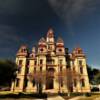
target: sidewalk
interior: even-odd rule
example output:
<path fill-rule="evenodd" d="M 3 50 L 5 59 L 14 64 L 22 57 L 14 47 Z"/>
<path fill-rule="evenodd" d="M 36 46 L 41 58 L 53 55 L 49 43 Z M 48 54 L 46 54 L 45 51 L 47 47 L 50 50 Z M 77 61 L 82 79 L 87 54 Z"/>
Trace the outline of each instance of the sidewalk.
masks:
<path fill-rule="evenodd" d="M 60 96 L 55 96 L 53 97 L 48 97 L 47 100 L 66 100 L 64 99 Z"/>
<path fill-rule="evenodd" d="M 85 98 L 82 96 L 76 96 L 78 97 L 74 97 L 68 100 L 77 100 L 81 98 Z"/>

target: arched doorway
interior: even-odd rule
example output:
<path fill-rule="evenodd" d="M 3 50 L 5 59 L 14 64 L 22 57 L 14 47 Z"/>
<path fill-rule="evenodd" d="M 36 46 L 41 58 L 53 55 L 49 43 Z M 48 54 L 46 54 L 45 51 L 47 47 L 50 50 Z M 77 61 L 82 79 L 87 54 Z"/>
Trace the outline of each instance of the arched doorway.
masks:
<path fill-rule="evenodd" d="M 46 82 L 46 89 L 53 89 L 54 87 L 54 68 L 49 68 L 47 69 Z"/>

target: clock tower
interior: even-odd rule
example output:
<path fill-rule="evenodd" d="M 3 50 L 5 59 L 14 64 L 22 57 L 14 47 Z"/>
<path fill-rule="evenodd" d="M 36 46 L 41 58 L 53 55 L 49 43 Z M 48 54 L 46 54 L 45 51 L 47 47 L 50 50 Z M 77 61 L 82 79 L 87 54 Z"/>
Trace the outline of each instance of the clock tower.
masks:
<path fill-rule="evenodd" d="M 47 33 L 47 40 L 46 38 L 47 46 L 47 50 L 50 51 L 54 51 L 55 49 L 55 45 L 54 36 L 54 32 L 52 28 L 50 28 Z"/>

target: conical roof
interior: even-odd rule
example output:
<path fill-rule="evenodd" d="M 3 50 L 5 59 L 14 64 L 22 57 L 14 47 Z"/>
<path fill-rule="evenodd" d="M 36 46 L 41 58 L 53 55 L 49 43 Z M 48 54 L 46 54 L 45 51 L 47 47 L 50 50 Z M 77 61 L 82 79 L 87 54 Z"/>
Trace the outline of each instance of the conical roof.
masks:
<path fill-rule="evenodd" d="M 50 28 L 47 33 L 47 37 L 53 37 L 54 36 L 54 32 L 52 28 Z"/>
<path fill-rule="evenodd" d="M 39 40 L 39 44 L 44 43 L 46 42 L 44 37 L 43 37 Z"/>
<path fill-rule="evenodd" d="M 64 43 L 63 39 L 60 37 L 57 39 L 57 43 Z"/>

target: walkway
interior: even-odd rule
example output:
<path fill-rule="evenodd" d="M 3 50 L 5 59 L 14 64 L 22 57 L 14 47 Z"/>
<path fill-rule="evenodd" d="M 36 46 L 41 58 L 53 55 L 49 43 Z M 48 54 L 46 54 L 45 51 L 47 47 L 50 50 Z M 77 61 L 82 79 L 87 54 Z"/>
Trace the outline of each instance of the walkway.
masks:
<path fill-rule="evenodd" d="M 64 99 L 60 96 L 54 96 L 52 97 L 48 97 L 47 100 L 66 100 Z"/>

